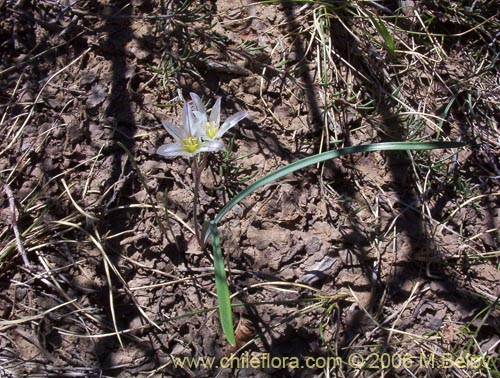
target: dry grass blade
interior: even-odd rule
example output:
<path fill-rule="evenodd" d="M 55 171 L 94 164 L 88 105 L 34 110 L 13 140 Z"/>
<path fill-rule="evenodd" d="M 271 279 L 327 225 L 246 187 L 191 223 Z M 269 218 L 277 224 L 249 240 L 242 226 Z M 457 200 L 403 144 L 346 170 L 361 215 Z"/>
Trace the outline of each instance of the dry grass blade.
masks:
<path fill-rule="evenodd" d="M 92 242 L 102 255 L 104 261 L 108 270 L 110 267 L 114 274 L 119 280 L 130 297 L 143 317 L 153 326 L 161 331 L 163 329 L 148 317 L 142 308 L 137 302 L 134 295 L 133 295 L 128 287 L 128 283 L 124 279 L 114 264 L 110 260 L 106 253 L 102 244 L 99 237 L 95 237 L 78 225 L 67 222 L 59 221 L 55 221 L 56 224 L 61 224 L 69 226 L 74 228 L 85 234 Z M 111 291 L 113 286 L 109 272 L 107 272 L 108 283 Z M 109 304 L 113 307 L 113 302 Z"/>
<path fill-rule="evenodd" d="M 122 349 L 125 349 L 121 338 L 120 331 L 117 324 L 115 309 L 114 302 L 115 304 L 113 293 L 113 282 L 111 278 L 110 271 L 110 267 L 111 263 L 107 257 L 103 249 L 98 247 L 101 251 L 103 255 L 104 261 L 104 265 L 106 276 L 108 283 L 108 291 L 110 308 L 113 324 L 115 330 L 115 334 L 120 344 Z M 93 239 L 94 243 L 97 242 Z"/>
<path fill-rule="evenodd" d="M 40 320 L 48 314 L 61 308 L 70 305 L 68 304 L 73 304 L 76 300 L 77 299 L 73 299 L 73 300 L 63 303 L 48 310 L 40 314 L 23 318 L 12 320 L 0 320 L 0 331 L 3 331 L 13 326 L 29 322 L 36 320 Z"/>
<path fill-rule="evenodd" d="M 28 259 L 26 254 L 18 227 L 17 223 L 18 219 L 18 213 L 16 209 L 15 199 L 13 194 L 8 184 L 4 184 L 3 188 L 7 196 L 11 213 L 11 222 L 12 228 L 14 233 L 18 251 L 24 263 L 25 267 L 30 267 L 30 263 Z"/>
<path fill-rule="evenodd" d="M 73 198 L 71 194 L 70 190 L 67 185 L 64 179 L 62 179 L 61 182 L 62 183 L 67 194 L 75 208 L 79 211 L 78 212 L 85 216 L 85 218 L 95 221 L 99 220 L 100 219 L 84 211 L 76 202 Z"/>
<path fill-rule="evenodd" d="M 34 104 L 37 104 L 41 97 L 44 90 L 54 78 L 55 78 L 70 67 L 85 57 L 91 50 L 90 48 L 82 53 L 76 58 L 67 65 L 56 72 L 49 77 L 44 84 L 38 94 L 34 101 Z M 29 113 L 25 118 L 24 122 L 16 133 L 11 140 L 4 149 L 0 151 L 0 157 L 4 155 L 8 151 L 12 149 L 14 143 L 16 143 L 31 119 L 35 111 L 35 106 L 32 106 Z"/>

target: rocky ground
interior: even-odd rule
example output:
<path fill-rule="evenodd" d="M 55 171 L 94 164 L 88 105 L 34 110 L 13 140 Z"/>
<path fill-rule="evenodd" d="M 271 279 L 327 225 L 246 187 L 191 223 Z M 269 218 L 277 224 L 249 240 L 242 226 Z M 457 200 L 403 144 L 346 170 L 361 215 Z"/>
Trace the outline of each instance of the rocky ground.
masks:
<path fill-rule="evenodd" d="M 0 270 L 0 377 L 134 377 L 223 376 L 249 377 L 390 376 L 499 376 L 499 206 L 500 202 L 498 33 L 500 21 L 494 1 L 477 1 L 467 6 L 453 1 L 425 5 L 365 2 L 288 2 L 140 0 L 130 1 L 0 1 L 0 134 L 1 207 Z M 228 345 L 220 329 L 211 252 L 197 247 L 192 234 L 193 184 L 189 159 L 165 159 L 154 153 L 161 144 L 172 142 L 160 120 L 180 123 L 183 101 L 194 91 L 210 106 L 221 96 L 223 119 L 243 109 L 250 114 L 225 136 L 227 151 L 211 155 L 201 181 L 200 218 L 212 218 L 231 197 L 261 176 L 298 159 L 331 149 L 383 141 L 448 140 L 465 142 L 464 148 L 426 152 L 365 153 L 346 157 L 306 169 L 271 184 L 248 197 L 223 219 L 221 228 L 239 350 Z M 245 356 L 295 357 L 300 365 L 244 367 L 175 366 L 176 358 Z M 341 358 L 336 366 L 304 366 L 308 358 Z M 412 364 L 385 363 L 382 356 L 406 356 L 414 357 Z M 454 364 L 422 365 L 420 358 L 449 358 Z M 474 362 L 462 367 L 457 359 L 466 355 Z"/>

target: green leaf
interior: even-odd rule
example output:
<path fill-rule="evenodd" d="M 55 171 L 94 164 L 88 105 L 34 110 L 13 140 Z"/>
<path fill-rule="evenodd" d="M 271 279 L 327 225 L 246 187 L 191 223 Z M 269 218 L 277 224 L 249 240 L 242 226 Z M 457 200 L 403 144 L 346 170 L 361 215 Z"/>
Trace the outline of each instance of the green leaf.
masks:
<path fill-rule="evenodd" d="M 376 19 L 376 18 L 369 14 L 368 15 L 368 16 L 376 28 L 383 38 L 386 45 L 390 52 L 393 53 L 395 50 L 395 43 L 394 38 L 381 20 Z"/>
<path fill-rule="evenodd" d="M 218 224 L 227 212 L 249 195 L 258 189 L 289 174 L 312 165 L 342 156 L 354 153 L 376 151 L 413 150 L 426 150 L 450 148 L 457 148 L 465 145 L 459 142 L 386 142 L 384 143 L 378 143 L 349 147 L 341 149 L 329 151 L 302 159 L 279 169 L 265 176 L 246 188 L 228 202 L 220 211 L 214 219 L 213 223 Z"/>
<path fill-rule="evenodd" d="M 220 240 L 216 223 L 210 222 L 208 228 L 208 232 L 211 234 L 214 254 L 214 268 L 215 276 L 216 292 L 219 304 L 219 314 L 223 332 L 230 345 L 235 346 L 236 344 L 233 325 L 232 310 L 229 289 L 225 272 L 224 261 L 221 249 Z"/>
<path fill-rule="evenodd" d="M 216 216 L 213 221 L 205 223 L 203 227 L 203 240 L 207 241 L 209 236 L 212 236 L 214 255 L 214 266 L 216 287 L 216 291 L 219 303 L 219 311 L 222 328 L 225 336 L 229 343 L 234 346 L 236 343 L 234 333 L 230 295 L 226 276 L 217 225 L 221 220 L 231 209 L 245 198 L 258 189 L 289 174 L 312 165 L 345 155 L 362 152 L 378 151 L 411 150 L 426 150 L 463 147 L 465 144 L 458 142 L 387 142 L 367 145 L 355 146 L 326 152 L 302 159 L 277 170 L 260 179 L 242 191 L 227 203 Z"/>

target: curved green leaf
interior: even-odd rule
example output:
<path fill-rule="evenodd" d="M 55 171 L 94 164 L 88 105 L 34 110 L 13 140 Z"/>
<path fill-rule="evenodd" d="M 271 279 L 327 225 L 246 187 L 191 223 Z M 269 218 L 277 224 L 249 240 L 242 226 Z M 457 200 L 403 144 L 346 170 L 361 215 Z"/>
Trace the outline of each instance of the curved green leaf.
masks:
<path fill-rule="evenodd" d="M 465 144 L 458 142 L 385 142 L 366 145 L 354 146 L 336 150 L 329 151 L 302 159 L 279 169 L 265 176 L 249 186 L 233 198 L 222 208 L 212 222 L 216 224 L 219 223 L 226 213 L 245 198 L 256 190 L 268 184 L 289 174 L 312 165 L 342 156 L 354 153 L 376 151 L 413 150 L 426 150 L 462 147 Z"/>
<path fill-rule="evenodd" d="M 249 195 L 258 189 L 289 174 L 312 165 L 345 155 L 362 152 L 400 150 L 426 150 L 462 147 L 465 144 L 457 142 L 389 142 L 350 147 L 326 152 L 305 158 L 277 170 L 260 179 L 242 191 L 227 203 L 216 216 L 213 221 L 204 223 L 203 237 L 205 241 L 212 235 L 214 255 L 214 265 L 216 289 L 219 305 L 220 320 L 224 334 L 229 343 L 234 346 L 236 344 L 233 325 L 231 301 L 224 265 L 217 225 L 227 212 Z"/>

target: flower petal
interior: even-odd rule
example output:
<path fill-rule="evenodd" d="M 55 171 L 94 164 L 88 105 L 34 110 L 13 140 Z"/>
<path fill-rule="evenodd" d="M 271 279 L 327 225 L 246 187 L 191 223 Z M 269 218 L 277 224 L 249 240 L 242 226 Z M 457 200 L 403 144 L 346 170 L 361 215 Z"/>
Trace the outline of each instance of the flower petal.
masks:
<path fill-rule="evenodd" d="M 223 124 L 218 131 L 216 135 L 216 138 L 220 138 L 226 132 L 231 128 L 235 126 L 238 122 L 246 117 L 247 117 L 248 113 L 245 111 L 241 112 L 239 112 L 229 117 Z"/>
<path fill-rule="evenodd" d="M 190 93 L 190 95 L 194 105 L 195 111 L 197 111 L 201 113 L 206 113 L 206 111 L 205 107 L 202 102 L 200 97 L 195 93 Z"/>
<path fill-rule="evenodd" d="M 163 126 L 172 137 L 178 142 L 185 138 L 185 133 L 183 129 L 168 121 L 161 121 Z"/>
<path fill-rule="evenodd" d="M 195 111 L 194 109 L 193 114 L 196 119 L 202 119 L 206 120 L 207 118 L 206 113 L 201 112 L 196 110 Z"/>
<path fill-rule="evenodd" d="M 182 128 L 188 132 L 187 134 L 189 135 L 190 128 L 189 127 L 191 119 L 190 116 L 191 110 L 189 104 L 186 102 L 185 101 L 183 108 L 182 124 Z"/>
<path fill-rule="evenodd" d="M 210 126 L 218 128 L 220 124 L 220 112 L 221 102 L 221 98 L 219 97 L 212 108 L 210 114 Z"/>
<path fill-rule="evenodd" d="M 172 143 L 174 144 L 169 144 L 160 146 L 157 150 L 156 153 L 163 156 L 168 157 L 173 157 L 182 156 L 191 157 L 195 154 L 190 153 L 183 148 L 185 147 L 181 145 L 176 143 Z"/>
<path fill-rule="evenodd" d="M 191 108 L 187 102 L 185 102 L 183 110 L 183 128 L 187 134 L 186 137 L 191 137 L 196 136 L 199 126 L 199 121 L 198 123 L 194 116 Z"/>
<path fill-rule="evenodd" d="M 206 128 L 207 118 L 206 113 L 204 113 L 197 111 L 193 111 L 194 119 L 195 117 L 196 127 L 196 133 L 195 137 L 206 137 Z"/>
<path fill-rule="evenodd" d="M 206 117 L 201 118 L 193 117 L 191 128 L 192 136 L 195 137 L 202 137 L 205 135 L 205 131 Z"/>
<path fill-rule="evenodd" d="M 203 152 L 215 152 L 221 150 L 225 147 L 223 142 L 219 140 L 207 140 L 202 143 L 200 148 L 196 151 Z"/>

